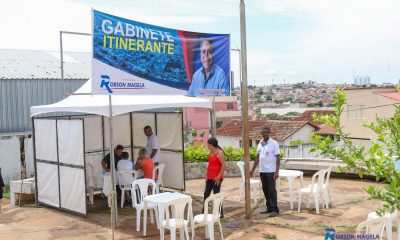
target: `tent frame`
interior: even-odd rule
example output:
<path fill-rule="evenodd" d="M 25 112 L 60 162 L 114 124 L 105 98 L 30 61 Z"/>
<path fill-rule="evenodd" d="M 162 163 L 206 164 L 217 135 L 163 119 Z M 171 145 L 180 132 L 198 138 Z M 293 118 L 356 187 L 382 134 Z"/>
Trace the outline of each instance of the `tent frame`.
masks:
<path fill-rule="evenodd" d="M 105 143 L 106 136 L 105 135 L 105 116 L 93 114 L 81 114 L 73 113 L 69 115 L 41 116 L 32 116 L 32 124 L 34 164 L 35 178 L 35 182 L 37 183 L 37 162 L 58 165 L 58 177 L 59 181 L 58 185 L 59 193 L 59 203 L 61 206 L 60 177 L 59 166 L 66 166 L 75 168 L 79 167 L 72 164 L 59 163 L 58 146 L 58 136 L 56 133 L 57 147 L 57 161 L 56 163 L 45 160 L 36 159 L 36 152 L 35 119 L 41 119 L 56 120 L 56 127 L 57 125 L 57 120 L 81 120 L 83 125 L 83 144 L 84 158 L 85 196 L 85 202 L 88 206 L 87 193 L 88 195 L 86 177 L 87 177 L 86 168 L 86 154 L 97 154 L 102 153 L 103 159 L 106 154 L 107 150 L 111 153 Z M 102 150 L 86 151 L 85 146 L 85 117 L 101 117 L 102 131 Z M 135 149 L 140 147 L 134 145 L 133 132 L 133 117 L 135 113 L 141 113 L 154 114 L 154 131 L 157 136 L 157 114 L 179 114 L 181 117 L 181 126 L 182 132 L 181 136 L 182 144 L 182 150 L 176 150 L 172 149 L 160 148 L 160 151 L 175 152 L 180 152 L 184 160 L 184 135 L 183 112 L 163 112 L 141 111 L 129 113 L 130 142 L 131 146 L 124 145 L 124 148 L 129 147 L 133 162 L 134 160 Z M 38 194 L 38 184 L 35 183 L 36 206 L 42 205 L 48 207 L 61 210 L 79 216 L 86 217 L 89 213 L 84 214 L 60 207 L 56 207 L 39 201 Z M 186 177 L 183 173 L 183 191 L 186 189 Z M 185 174 L 185 165 L 183 160 L 182 163 L 183 171 Z M 182 191 L 182 189 L 169 188 L 175 190 Z"/>

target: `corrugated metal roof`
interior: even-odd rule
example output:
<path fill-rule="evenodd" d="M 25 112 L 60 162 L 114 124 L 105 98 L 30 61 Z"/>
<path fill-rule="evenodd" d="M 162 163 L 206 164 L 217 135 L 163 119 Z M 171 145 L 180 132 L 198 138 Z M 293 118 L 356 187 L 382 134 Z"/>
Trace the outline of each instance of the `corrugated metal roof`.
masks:
<path fill-rule="evenodd" d="M 26 50 L 0 49 L 0 79 L 61 79 L 60 53 L 56 51 Z M 91 72 L 91 53 L 77 52 L 64 52 L 64 79 L 89 79 Z"/>
<path fill-rule="evenodd" d="M 66 97 L 62 92 L 62 83 L 60 79 L 0 79 L 0 134 L 31 131 L 30 106 L 50 104 L 60 101 Z M 68 79 L 64 81 L 64 88 L 66 93 L 71 93 L 83 85 L 88 80 L 80 79 Z"/>

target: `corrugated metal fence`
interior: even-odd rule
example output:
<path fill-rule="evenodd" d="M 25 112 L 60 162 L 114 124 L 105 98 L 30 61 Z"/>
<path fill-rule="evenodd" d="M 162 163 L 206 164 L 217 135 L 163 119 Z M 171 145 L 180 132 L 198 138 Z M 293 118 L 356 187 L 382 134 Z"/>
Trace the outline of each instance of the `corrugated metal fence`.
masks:
<path fill-rule="evenodd" d="M 67 96 L 62 93 L 62 83 L 60 79 L 0 79 L 0 134 L 23 132 L 31 131 L 30 106 L 43 105 L 55 103 L 63 99 Z M 72 93 L 85 83 L 89 79 L 66 79 L 64 83 L 65 92 Z"/>

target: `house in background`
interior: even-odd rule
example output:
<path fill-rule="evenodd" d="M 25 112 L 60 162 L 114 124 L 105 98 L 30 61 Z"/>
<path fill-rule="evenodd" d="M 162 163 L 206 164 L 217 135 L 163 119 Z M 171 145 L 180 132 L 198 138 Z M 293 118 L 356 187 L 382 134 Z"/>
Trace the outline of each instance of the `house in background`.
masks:
<path fill-rule="evenodd" d="M 186 108 L 184 112 L 184 123 L 186 130 L 193 130 L 197 133 L 196 136 L 198 137 L 202 137 L 204 142 L 208 139 L 210 132 L 211 125 L 210 122 L 210 113 L 209 109 L 201 108 Z M 215 97 L 215 101 L 214 108 L 217 121 L 216 122 L 217 128 L 230 121 L 241 118 L 241 112 L 238 108 L 238 104 L 237 97 L 233 96 L 221 96 Z M 207 97 L 207 99 L 213 100 L 213 97 Z"/>
<path fill-rule="evenodd" d="M 378 118 L 389 118 L 393 116 L 395 112 L 395 106 L 400 104 L 400 94 L 394 87 L 383 87 L 381 88 L 357 88 L 345 89 L 346 97 L 346 102 L 343 113 L 340 120 L 344 130 L 349 136 L 353 143 L 360 144 L 366 146 L 370 146 L 372 140 L 376 139 L 376 134 L 371 130 L 363 126 L 364 124 L 368 124 L 376 120 Z"/>
<path fill-rule="evenodd" d="M 315 125 L 306 121 L 288 121 L 268 120 L 266 121 L 249 121 L 249 141 L 250 147 L 254 147 L 259 143 L 262 138 L 261 134 L 261 130 L 264 125 L 268 125 L 271 129 L 271 137 L 278 142 L 281 147 L 287 146 L 291 146 L 295 144 L 301 143 L 307 143 L 312 139 L 309 133 L 318 130 L 318 127 Z M 238 148 L 242 147 L 242 121 L 238 121 L 236 120 L 222 127 L 217 129 L 217 138 L 221 147 L 224 146 L 233 146 Z"/>
<path fill-rule="evenodd" d="M 303 112 L 300 116 L 293 118 L 292 121 L 306 121 L 313 125 L 318 126 L 318 130 L 314 132 L 325 137 L 330 137 L 333 139 L 337 139 L 336 133 L 336 129 L 328 125 L 324 124 L 314 121 L 313 114 L 320 115 L 333 115 L 336 113 L 332 110 L 308 110 Z"/>

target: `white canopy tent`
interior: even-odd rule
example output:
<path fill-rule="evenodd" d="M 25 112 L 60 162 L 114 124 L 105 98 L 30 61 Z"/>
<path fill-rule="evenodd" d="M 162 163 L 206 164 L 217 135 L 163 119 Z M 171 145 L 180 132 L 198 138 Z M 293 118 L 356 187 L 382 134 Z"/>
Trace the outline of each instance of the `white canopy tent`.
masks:
<path fill-rule="evenodd" d="M 109 120 L 110 114 L 109 95 L 91 95 L 91 81 L 89 80 L 72 95 L 59 102 L 50 105 L 36 106 L 31 107 L 31 113 L 33 124 L 35 170 L 37 203 L 85 215 L 87 214 L 86 207 L 87 192 L 88 188 L 102 188 L 102 175 L 101 160 L 109 150 L 110 134 Z M 151 95 L 144 95 L 126 96 L 118 95 L 112 97 L 112 110 L 113 122 L 112 126 L 113 143 L 123 145 L 133 159 L 139 149 L 145 147 L 146 139 L 143 133 L 143 126 L 150 125 L 159 138 L 159 143 L 161 150 L 161 158 L 160 162 L 166 165 L 164 172 L 164 186 L 179 189 L 184 189 L 183 134 L 183 122 L 182 113 L 168 112 L 148 112 L 163 108 L 191 107 L 212 108 L 212 101 L 205 99 L 181 96 Z M 58 117 L 38 117 L 39 114 L 68 112 L 84 114 Z"/>
<path fill-rule="evenodd" d="M 117 95 L 112 97 L 113 116 L 117 116 L 122 114 L 160 108 L 175 107 L 191 107 L 212 108 L 212 103 L 210 100 L 199 98 L 174 95 L 172 96 L 168 95 Z M 91 80 L 88 80 L 85 84 L 72 95 L 61 101 L 50 105 L 35 106 L 31 107 L 31 117 L 41 114 L 59 112 L 69 112 L 86 113 L 100 115 L 107 117 L 109 117 L 109 95 L 87 95 L 91 93 Z"/>

